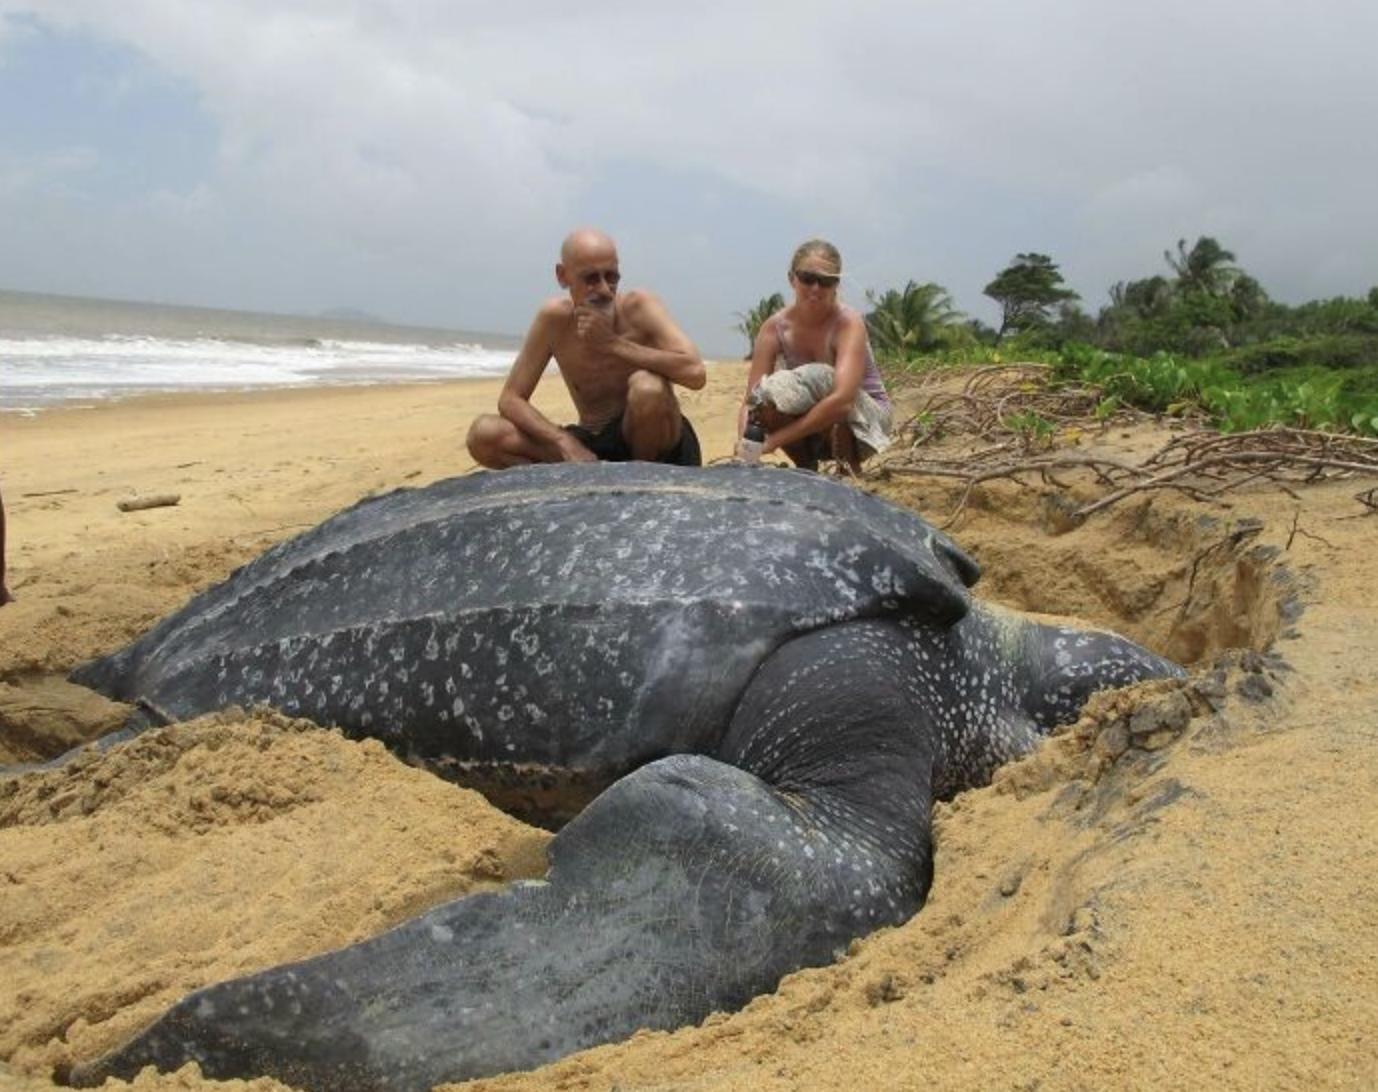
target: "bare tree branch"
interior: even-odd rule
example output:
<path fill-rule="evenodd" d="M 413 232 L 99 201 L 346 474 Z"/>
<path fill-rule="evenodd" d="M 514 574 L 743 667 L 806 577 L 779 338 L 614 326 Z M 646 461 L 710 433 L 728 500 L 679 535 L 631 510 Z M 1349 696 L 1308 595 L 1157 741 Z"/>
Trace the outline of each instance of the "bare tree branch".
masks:
<path fill-rule="evenodd" d="M 1057 447 L 1058 433 L 1096 433 L 1156 418 L 1121 406 L 1109 407 L 1098 388 L 1049 386 L 1050 369 L 1040 365 L 1018 364 L 978 369 L 954 392 L 949 371 L 915 385 L 933 390 L 918 413 L 899 431 L 910 443 L 887 457 L 864 476 L 901 475 L 955 480 L 965 486 L 946 524 L 958 519 L 977 486 L 1002 479 L 1026 488 L 1037 480 L 1067 492 L 1070 484 L 1056 476 L 1060 472 L 1075 474 L 1104 493 L 1070 513 L 1073 519 L 1082 520 L 1136 495 L 1169 488 L 1202 501 L 1228 506 L 1221 496 L 1263 479 L 1296 498 L 1291 486 L 1356 477 L 1378 477 L 1378 439 L 1312 430 L 1277 428 L 1227 434 L 1194 426 L 1137 463 L 1101 455 L 1075 454 Z M 982 448 L 958 455 L 929 454 L 932 443 L 946 437 L 980 439 Z M 1370 512 L 1378 511 L 1378 486 L 1355 495 Z"/>

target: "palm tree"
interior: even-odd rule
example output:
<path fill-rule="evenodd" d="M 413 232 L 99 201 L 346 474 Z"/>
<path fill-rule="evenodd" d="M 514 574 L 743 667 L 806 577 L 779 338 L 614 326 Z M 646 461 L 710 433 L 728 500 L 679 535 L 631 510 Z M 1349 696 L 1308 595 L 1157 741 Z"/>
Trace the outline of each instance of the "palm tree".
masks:
<path fill-rule="evenodd" d="M 1164 251 L 1164 258 L 1177 276 L 1178 288 L 1185 292 L 1195 289 L 1213 296 L 1226 295 L 1240 271 L 1233 263 L 1236 257 L 1212 237 L 1202 235 L 1188 251 L 1184 238 L 1178 240 L 1176 256 L 1170 251 Z"/>
<path fill-rule="evenodd" d="M 744 357 L 751 358 L 756 338 L 762 324 L 774 313 L 784 308 L 785 302 L 783 295 L 778 292 L 762 299 L 746 313 L 734 312 L 740 321 L 732 328 L 744 334 L 748 341 L 748 347 Z"/>
<path fill-rule="evenodd" d="M 956 325 L 963 316 L 956 309 L 946 289 L 935 283 L 917 283 L 910 280 L 902 290 L 889 289 L 879 296 L 868 290 L 867 297 L 872 309 L 865 317 L 873 346 L 880 354 L 893 357 L 905 357 L 942 348 L 950 342 Z"/>
<path fill-rule="evenodd" d="M 1256 279 L 1247 273 L 1241 273 L 1233 282 L 1228 292 L 1234 305 L 1236 316 L 1240 319 L 1246 320 L 1258 317 L 1264 312 L 1270 302 L 1267 293 Z"/>
<path fill-rule="evenodd" d="M 1172 304 L 1172 286 L 1163 276 L 1155 276 L 1134 281 L 1120 281 L 1111 286 L 1109 293 L 1111 307 L 1117 310 L 1130 312 L 1142 319 L 1147 319 L 1166 316 Z"/>

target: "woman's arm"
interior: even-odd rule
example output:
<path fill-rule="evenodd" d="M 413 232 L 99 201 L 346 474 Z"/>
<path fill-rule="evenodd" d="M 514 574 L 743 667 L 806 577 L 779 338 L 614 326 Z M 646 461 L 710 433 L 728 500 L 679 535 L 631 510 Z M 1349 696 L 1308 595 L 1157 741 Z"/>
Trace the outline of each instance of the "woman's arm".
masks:
<path fill-rule="evenodd" d="M 756 385 L 772 371 L 780 352 L 780 343 L 778 329 L 774 315 L 765 321 L 759 329 L 753 345 L 752 361 L 739 414 L 737 434 L 740 439 L 745 430 L 748 413 L 747 406 L 747 399 Z"/>
<path fill-rule="evenodd" d="M 814 405 L 807 413 L 784 427 L 769 434 L 763 450 L 767 454 L 817 433 L 822 433 L 846 419 L 861 387 L 865 374 L 865 359 L 866 332 L 863 318 L 859 314 L 849 313 L 842 320 L 837 336 L 834 369 L 834 386 L 832 392 Z"/>

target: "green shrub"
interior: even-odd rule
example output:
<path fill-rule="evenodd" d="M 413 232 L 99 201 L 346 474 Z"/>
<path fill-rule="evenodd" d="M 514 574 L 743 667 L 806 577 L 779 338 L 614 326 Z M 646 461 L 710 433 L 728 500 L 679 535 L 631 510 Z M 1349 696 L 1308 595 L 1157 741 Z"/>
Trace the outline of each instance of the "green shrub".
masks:
<path fill-rule="evenodd" d="M 1315 338 L 1280 337 L 1257 344 L 1245 346 L 1220 355 L 1217 359 L 1245 375 L 1258 375 L 1283 369 L 1306 367 L 1345 369 L 1378 365 L 1378 337 L 1370 337 L 1359 334 L 1333 334 Z"/>
<path fill-rule="evenodd" d="M 1195 406 L 1205 411 L 1222 431 L 1233 432 L 1275 426 L 1306 428 L 1378 436 L 1378 367 L 1346 372 L 1313 365 L 1257 378 L 1241 374 L 1220 360 L 1181 360 L 1163 352 L 1146 358 L 1109 353 L 1084 345 L 1068 345 L 1054 373 L 1057 380 L 1096 385 L 1106 393 L 1102 406 L 1124 403 L 1154 412 L 1176 413 Z"/>

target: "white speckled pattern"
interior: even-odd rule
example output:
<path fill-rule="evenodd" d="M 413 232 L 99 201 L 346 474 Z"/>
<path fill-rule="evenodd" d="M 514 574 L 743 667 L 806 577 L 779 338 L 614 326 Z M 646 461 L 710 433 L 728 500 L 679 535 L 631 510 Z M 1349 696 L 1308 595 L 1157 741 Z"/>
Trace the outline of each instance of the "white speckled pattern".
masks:
<path fill-rule="evenodd" d="M 122 1049 L 72 1073 L 81 1085 L 196 1060 L 213 1079 L 270 1075 L 297 1086 L 357 1092 L 419 1092 L 440 1083 L 530 1067 L 644 1028 L 673 1028 L 739 1007 L 795 969 L 834 960 L 853 938 L 906 919 L 922 905 L 932 877 L 931 802 L 986 780 L 998 765 L 1028 751 L 1051 725 L 1073 718 L 1092 691 L 1180 670 L 1117 635 L 1045 626 L 972 600 L 975 564 L 919 519 L 848 487 L 809 475 L 738 468 L 688 470 L 642 465 L 546 468 L 467 478 L 362 504 L 272 552 L 82 677 L 119 697 L 142 697 L 178 716 L 255 700 L 382 739 L 408 756 L 530 761 L 626 773 L 552 840 L 548 879 L 455 901 L 360 945 L 195 993 Z"/>
<path fill-rule="evenodd" d="M 893 613 L 950 622 L 965 613 L 975 564 L 918 518 L 840 484 L 808 474 L 735 468 L 692 470 L 646 464 L 598 465 L 472 475 L 362 503 L 238 571 L 123 651 L 80 670 L 74 678 L 125 701 L 141 700 L 179 720 L 226 706 L 263 704 L 359 735 L 374 735 L 417 757 L 529 762 L 624 770 L 651 755 L 710 747 L 759 662 L 793 634 L 850 619 Z"/>

